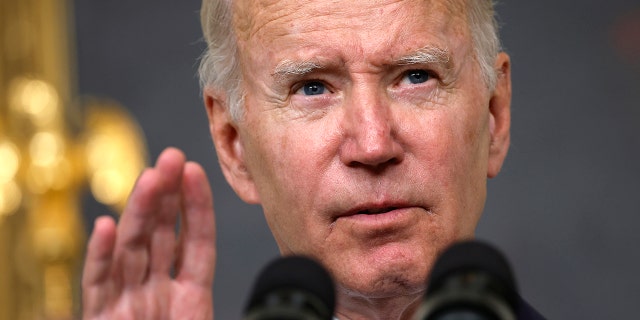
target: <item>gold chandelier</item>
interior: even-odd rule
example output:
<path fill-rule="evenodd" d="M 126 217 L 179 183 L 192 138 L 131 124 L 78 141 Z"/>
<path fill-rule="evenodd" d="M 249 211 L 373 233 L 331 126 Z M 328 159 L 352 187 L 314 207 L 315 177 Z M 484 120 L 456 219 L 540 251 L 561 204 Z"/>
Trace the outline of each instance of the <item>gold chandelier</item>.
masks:
<path fill-rule="evenodd" d="M 85 242 L 80 204 L 81 191 L 88 185 L 97 200 L 120 212 L 136 179 L 146 162 L 146 148 L 139 128 L 129 115 L 114 102 L 87 99 L 81 103 L 76 89 L 71 31 L 70 7 L 66 0 L 0 0 L 0 170 L 0 319 L 73 319 L 79 314 L 79 273 Z"/>

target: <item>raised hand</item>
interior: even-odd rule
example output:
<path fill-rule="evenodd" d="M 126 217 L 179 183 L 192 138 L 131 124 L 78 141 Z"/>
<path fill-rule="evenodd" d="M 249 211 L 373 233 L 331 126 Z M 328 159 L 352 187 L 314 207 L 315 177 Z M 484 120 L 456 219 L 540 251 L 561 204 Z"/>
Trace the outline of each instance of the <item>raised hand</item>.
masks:
<path fill-rule="evenodd" d="M 118 225 L 109 217 L 101 217 L 96 220 L 94 230 L 89 241 L 82 280 L 83 294 L 83 319 L 213 319 L 212 284 L 216 257 L 215 242 L 215 225 L 211 190 L 203 169 L 195 162 L 186 162 L 184 155 L 178 149 L 168 148 L 159 156 L 155 167 L 146 169 L 139 178 Z M 175 228 L 179 211 L 181 215 L 180 236 L 176 239 Z M 173 266 L 175 277 L 170 275 Z"/>

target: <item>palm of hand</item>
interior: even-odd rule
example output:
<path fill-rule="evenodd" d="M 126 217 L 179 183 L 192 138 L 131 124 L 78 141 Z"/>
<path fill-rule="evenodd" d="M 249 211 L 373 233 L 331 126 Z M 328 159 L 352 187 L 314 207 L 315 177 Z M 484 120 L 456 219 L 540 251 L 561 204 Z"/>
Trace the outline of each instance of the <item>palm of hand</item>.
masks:
<path fill-rule="evenodd" d="M 186 161 L 181 152 L 175 149 L 167 149 L 159 158 L 155 168 L 147 169 L 139 179 L 118 225 L 109 216 L 97 219 L 88 247 L 83 276 L 83 314 L 85 319 L 213 319 L 212 288 L 215 260 L 215 226 L 211 192 L 205 173 L 199 165 Z M 181 211 L 181 226 L 179 238 L 175 235 L 177 211 Z M 175 278 L 169 273 L 175 267 Z"/>

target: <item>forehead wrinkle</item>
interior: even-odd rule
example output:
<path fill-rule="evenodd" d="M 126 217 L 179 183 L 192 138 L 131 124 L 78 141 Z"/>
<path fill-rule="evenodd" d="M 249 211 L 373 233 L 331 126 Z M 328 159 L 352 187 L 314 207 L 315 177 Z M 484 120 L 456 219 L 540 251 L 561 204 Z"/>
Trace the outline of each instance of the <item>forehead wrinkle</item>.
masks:
<path fill-rule="evenodd" d="M 323 18 L 327 21 L 321 24 L 324 31 L 349 27 L 355 22 L 359 21 L 358 17 L 362 15 L 378 14 L 383 8 L 402 3 L 407 0 L 382 0 L 367 2 L 367 6 L 359 11 L 353 11 L 347 10 L 337 5 L 343 2 L 348 3 L 352 1 L 332 0 L 327 1 L 305 0 L 286 1 L 280 0 L 236 0 L 233 12 L 233 22 L 240 39 L 246 41 L 260 33 L 269 34 L 279 33 L 287 34 L 294 30 L 298 32 L 302 30 L 297 29 L 297 22 L 312 18 Z M 276 23 L 280 25 L 272 29 L 269 26 Z M 391 8 L 390 12 L 395 12 L 398 8 Z M 363 22 L 362 26 L 367 26 L 368 22 Z M 270 29 L 264 32 L 263 29 Z"/>
<path fill-rule="evenodd" d="M 233 8 L 233 20 L 232 27 L 235 28 L 238 40 L 247 41 L 258 33 L 269 24 L 288 18 L 290 14 L 287 10 L 286 6 L 283 6 L 283 1 L 275 0 L 237 0 L 232 2 Z"/>
<path fill-rule="evenodd" d="M 294 54 L 300 57 L 290 61 L 282 60 L 271 71 L 271 76 L 278 80 L 284 81 L 296 75 L 305 75 L 320 69 L 333 69 L 341 64 L 340 69 L 347 65 L 364 62 L 370 67 L 388 67 L 393 65 L 436 64 L 446 70 L 455 68 L 453 56 L 457 51 L 450 51 L 443 38 L 437 36 L 439 30 L 449 30 L 460 36 L 466 36 L 464 22 L 460 21 L 464 0 L 425 0 L 431 6 L 426 14 L 437 13 L 433 16 L 435 29 L 427 33 L 430 44 L 416 43 L 414 39 L 405 37 L 400 31 L 393 39 L 381 42 L 374 41 L 366 42 L 356 36 L 359 34 L 347 34 L 355 37 L 343 37 L 343 47 L 335 51 L 321 44 L 319 48 L 313 48 L 314 43 L 308 44 L 303 36 L 310 32 L 323 32 L 344 27 L 339 24 L 330 24 L 318 29 L 316 23 L 313 29 L 298 28 L 299 9 L 287 12 L 283 6 L 288 1 L 266 0 L 256 0 L 253 6 L 246 6 L 241 10 L 235 10 L 236 15 L 242 11 L 245 21 L 250 23 L 244 26 L 245 35 L 238 38 L 240 47 L 244 48 L 253 37 L 256 44 L 267 35 L 266 43 L 272 43 L 276 40 L 282 41 L 285 37 L 297 37 L 284 43 L 277 47 L 292 48 L 299 46 L 311 46 L 311 50 L 316 54 Z M 327 49 L 334 53 L 330 59 L 339 61 L 326 61 L 317 59 L 317 54 L 327 53 Z M 268 50 L 267 54 L 274 58 L 284 58 L 281 53 L 286 51 Z M 418 49 L 398 51 L 402 47 L 409 49 L 416 46 L 425 46 Z M 240 51 L 252 56 L 254 51 L 249 49 Z M 384 49 L 395 47 L 395 54 Z M 338 13 L 340 8 L 334 7 L 331 13 Z M 398 8 L 392 8 L 391 12 L 400 12 Z M 408 46 L 400 42 L 414 42 Z M 250 0 L 243 0 L 244 4 L 249 4 Z M 365 31 L 375 31 L 380 29 L 369 29 Z M 445 13 L 443 18 L 438 12 Z M 302 4 L 309 0 L 301 0 Z M 263 53 L 259 59 L 265 58 Z M 269 29 L 267 34 L 265 28 Z"/>

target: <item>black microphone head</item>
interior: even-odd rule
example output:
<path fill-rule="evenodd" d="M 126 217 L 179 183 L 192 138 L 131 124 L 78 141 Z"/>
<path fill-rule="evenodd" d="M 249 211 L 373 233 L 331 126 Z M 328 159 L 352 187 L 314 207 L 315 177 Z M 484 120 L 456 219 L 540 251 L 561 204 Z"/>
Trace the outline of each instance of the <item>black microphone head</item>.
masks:
<path fill-rule="evenodd" d="M 515 312 L 518 301 L 516 285 L 512 271 L 506 259 L 499 251 L 489 244 L 478 241 L 465 241 L 453 245 L 442 254 L 435 263 L 428 281 L 428 287 L 425 299 L 427 314 L 423 319 L 454 319 L 455 317 L 444 318 L 443 314 L 464 313 L 474 313 L 482 316 L 469 317 L 468 319 L 512 319 Z"/>
<path fill-rule="evenodd" d="M 309 258 L 300 256 L 286 256 L 272 261 L 263 269 L 254 285 L 249 301 L 245 310 L 245 319 L 324 319 L 331 320 L 335 309 L 335 290 L 332 278 L 326 270 L 317 262 Z"/>

